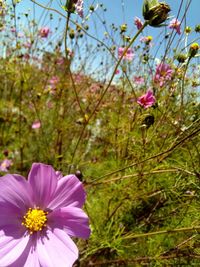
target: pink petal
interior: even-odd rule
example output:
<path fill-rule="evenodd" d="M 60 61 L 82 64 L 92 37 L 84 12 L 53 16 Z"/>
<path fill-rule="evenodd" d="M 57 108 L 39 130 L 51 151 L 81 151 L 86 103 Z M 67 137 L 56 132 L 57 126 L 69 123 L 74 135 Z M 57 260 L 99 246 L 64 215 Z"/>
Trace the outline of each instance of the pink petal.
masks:
<path fill-rule="evenodd" d="M 54 194 L 57 184 L 57 176 L 53 168 L 49 165 L 47 165 L 39 163 L 34 163 L 31 168 L 30 173 L 29 171 L 28 181 L 30 184 L 32 188 L 34 195 L 34 201 L 35 205 L 41 208 L 46 208 L 48 204 L 51 200 Z"/>
<path fill-rule="evenodd" d="M 54 199 L 49 203 L 48 208 L 53 209 L 63 207 L 70 205 L 76 206 L 80 208 L 82 207 L 85 201 L 86 194 L 83 187 L 82 183 L 79 180 L 75 175 L 67 175 L 69 176 L 65 176 L 58 180 L 58 184 L 54 197 Z"/>
<path fill-rule="evenodd" d="M 28 235 L 21 237 L 23 238 L 16 239 L 15 237 L 11 236 L 6 236 L 3 230 L 1 230 L 0 233 L 0 266 L 4 267 L 8 266 L 14 262 L 23 252 L 26 247 L 29 240 L 29 236 Z"/>
<path fill-rule="evenodd" d="M 23 252 L 20 256 L 14 263 L 8 266 L 11 267 L 16 267 L 20 266 L 27 267 L 41 267 L 40 263 L 39 262 L 38 256 L 36 248 L 37 244 L 37 235 L 32 235 L 29 239 L 29 241 L 26 247 Z"/>
<path fill-rule="evenodd" d="M 64 230 L 71 236 L 79 237 L 87 239 L 90 235 L 89 221 L 88 217 L 84 212 L 82 209 L 76 207 L 70 206 L 69 207 L 63 208 L 56 210 L 49 214 L 48 219 L 48 223 L 50 227 L 55 228 L 60 228 Z"/>
<path fill-rule="evenodd" d="M 27 208 L 32 206 L 32 191 L 30 186 L 26 180 L 25 179 L 25 178 L 19 175 L 14 175 L 8 174 L 0 178 L 0 202 L 7 202 L 14 205 L 16 207 L 20 208 L 21 212 L 27 210 Z"/>
<path fill-rule="evenodd" d="M 69 236 L 63 231 L 59 229 L 55 229 L 53 232 L 49 231 L 47 231 L 47 235 L 38 240 L 37 247 L 37 252 L 39 260 L 41 266 L 46 267 L 72 267 L 73 264 L 78 257 L 78 250 L 76 246 Z"/>

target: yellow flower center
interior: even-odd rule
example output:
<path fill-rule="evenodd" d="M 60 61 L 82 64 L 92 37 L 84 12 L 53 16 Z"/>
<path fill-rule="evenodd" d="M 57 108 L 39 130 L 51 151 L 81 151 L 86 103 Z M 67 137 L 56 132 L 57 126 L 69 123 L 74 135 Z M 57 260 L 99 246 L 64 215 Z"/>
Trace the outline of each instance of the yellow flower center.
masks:
<path fill-rule="evenodd" d="M 46 225 L 47 220 L 47 216 L 48 212 L 46 212 L 38 208 L 34 209 L 30 208 L 29 209 L 26 214 L 23 218 L 23 220 L 22 225 L 23 225 L 28 229 L 30 234 L 33 234 L 33 232 L 41 231 Z"/>

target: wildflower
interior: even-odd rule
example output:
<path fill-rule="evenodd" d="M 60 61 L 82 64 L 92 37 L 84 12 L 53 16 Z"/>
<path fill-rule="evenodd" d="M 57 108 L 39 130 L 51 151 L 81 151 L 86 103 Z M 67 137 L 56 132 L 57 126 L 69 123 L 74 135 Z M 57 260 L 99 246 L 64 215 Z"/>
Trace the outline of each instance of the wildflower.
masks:
<path fill-rule="evenodd" d="M 143 84 L 145 80 L 144 81 L 144 77 L 140 76 L 135 76 L 134 75 L 133 80 L 137 85 L 139 85 Z"/>
<path fill-rule="evenodd" d="M 172 68 L 168 64 L 161 62 L 156 68 L 156 72 L 154 78 L 154 82 L 160 85 L 161 88 L 166 82 L 166 81 L 171 80 L 173 72 Z"/>
<path fill-rule="evenodd" d="M 41 126 L 41 122 L 39 120 L 35 120 L 37 121 L 33 122 L 32 127 L 32 129 L 39 129 Z"/>
<path fill-rule="evenodd" d="M 140 37 L 140 41 L 146 43 L 144 44 L 149 45 L 153 39 L 153 37 L 151 36 L 146 36 L 141 38 Z"/>
<path fill-rule="evenodd" d="M 85 201 L 85 192 L 82 184 L 75 175 L 69 175 L 62 177 L 62 175 L 54 170 L 51 166 L 40 163 L 34 163 L 28 175 L 28 180 L 19 175 L 13 174 L 8 174 L 0 178 L 0 260 L 0 266 L 38 266 L 53 267 L 62 266 L 71 267 L 78 256 L 78 249 L 70 237 L 71 236 L 84 238 L 88 238 L 90 234 L 87 215 L 82 211 L 82 207 Z"/>
<path fill-rule="evenodd" d="M 145 108 L 145 109 L 152 106 L 155 102 L 155 98 L 153 94 L 152 90 L 149 89 L 146 94 L 145 94 L 141 96 L 137 99 L 137 103 Z"/>
<path fill-rule="evenodd" d="M 128 49 L 124 56 L 123 55 L 123 59 L 127 60 L 128 61 L 132 61 L 134 56 L 133 49 L 129 48 Z M 118 49 L 118 57 L 121 58 L 121 55 L 122 57 L 124 50 L 127 48 L 120 47 Z"/>
<path fill-rule="evenodd" d="M 175 29 L 178 34 L 180 35 L 181 34 L 180 23 L 181 25 L 180 20 L 179 22 L 177 18 L 175 18 L 171 20 L 169 24 L 169 28 L 171 29 Z"/>
<path fill-rule="evenodd" d="M 4 159 L 1 163 L 0 161 L 0 171 L 3 172 L 7 172 L 9 168 L 12 164 L 12 161 L 8 159 Z"/>
<path fill-rule="evenodd" d="M 162 23 L 168 18 L 168 14 L 170 11 L 170 7 L 169 5 L 164 3 L 160 3 L 156 0 L 144 0 L 143 7 L 143 15 L 144 19 L 149 21 L 149 25 L 155 27 L 159 26 Z"/>
<path fill-rule="evenodd" d="M 136 26 L 139 31 L 142 27 L 143 25 L 143 23 L 140 18 L 136 17 L 134 19 L 134 23 Z"/>
<path fill-rule="evenodd" d="M 47 27 L 42 27 L 39 31 L 39 33 L 40 37 L 45 38 L 47 38 L 50 32 L 50 29 Z"/>
<path fill-rule="evenodd" d="M 82 19 L 83 17 L 83 0 L 76 0 L 75 3 L 76 1 L 75 5 L 75 9 L 78 14 Z"/>

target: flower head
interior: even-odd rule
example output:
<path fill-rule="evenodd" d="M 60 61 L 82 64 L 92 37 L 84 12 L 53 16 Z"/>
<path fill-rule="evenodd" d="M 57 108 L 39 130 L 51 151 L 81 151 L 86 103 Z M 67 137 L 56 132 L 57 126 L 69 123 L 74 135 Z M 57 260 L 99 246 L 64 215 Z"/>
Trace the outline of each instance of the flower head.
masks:
<path fill-rule="evenodd" d="M 161 62 L 156 68 L 156 72 L 154 77 L 154 81 L 155 83 L 160 85 L 161 88 L 168 80 L 171 80 L 173 72 L 173 69 L 168 64 Z"/>
<path fill-rule="evenodd" d="M 144 84 L 145 80 L 144 77 L 140 76 L 134 76 L 133 79 L 134 82 L 138 85 Z"/>
<path fill-rule="evenodd" d="M 50 29 L 47 27 L 42 27 L 39 31 L 39 33 L 40 37 L 45 38 L 47 38 L 50 32 Z"/>
<path fill-rule="evenodd" d="M 145 94 L 141 96 L 137 99 L 137 103 L 145 108 L 145 109 L 152 106 L 152 104 L 153 106 L 155 102 L 155 98 L 153 94 L 152 90 L 149 89 L 146 94 Z"/>
<path fill-rule="evenodd" d="M 129 48 L 128 49 L 124 56 L 123 55 L 123 60 L 124 59 L 128 61 L 132 61 L 134 56 L 133 49 Z M 118 50 L 118 57 L 120 58 L 123 54 L 125 49 L 127 49 L 123 47 L 119 47 Z"/>
<path fill-rule="evenodd" d="M 8 174 L 0 178 L 0 266 L 22 266 L 27 267 L 32 266 L 37 267 L 41 266 L 50 267 L 71 267 L 78 256 L 78 249 L 70 237 L 71 236 L 84 238 L 88 238 L 90 234 L 87 215 L 81 209 L 85 201 L 85 192 L 82 184 L 75 175 L 68 175 L 63 177 L 52 168 L 51 166 L 39 163 L 34 163 L 28 175 L 28 180 L 19 175 L 13 174 Z"/>
<path fill-rule="evenodd" d="M 37 120 L 33 122 L 32 125 L 32 129 L 39 129 L 41 126 L 41 122 L 38 120 Z"/>
<path fill-rule="evenodd" d="M 3 172 L 8 172 L 9 167 L 12 165 L 12 161 L 8 159 L 4 159 L 1 163 L 0 161 L 0 171 Z"/>
<path fill-rule="evenodd" d="M 169 24 L 169 28 L 171 29 L 175 29 L 178 34 L 180 35 L 181 34 L 181 30 L 180 25 L 181 24 L 180 21 L 179 22 L 177 18 L 175 18 L 171 20 Z"/>
<path fill-rule="evenodd" d="M 134 23 L 136 26 L 139 31 L 142 27 L 143 25 L 143 23 L 140 18 L 136 17 L 134 19 Z"/>

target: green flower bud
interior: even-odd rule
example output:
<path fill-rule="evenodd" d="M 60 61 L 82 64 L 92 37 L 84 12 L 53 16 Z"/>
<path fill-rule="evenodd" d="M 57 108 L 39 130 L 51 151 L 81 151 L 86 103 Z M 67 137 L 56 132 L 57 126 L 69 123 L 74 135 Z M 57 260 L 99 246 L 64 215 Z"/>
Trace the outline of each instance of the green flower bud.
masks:
<path fill-rule="evenodd" d="M 184 54 L 177 54 L 175 57 L 179 63 L 184 63 L 187 58 L 188 57 Z"/>
<path fill-rule="evenodd" d="M 194 43 L 190 45 L 190 47 L 188 55 L 190 58 L 194 57 L 198 52 L 199 48 L 199 44 L 198 43 Z"/>
<path fill-rule="evenodd" d="M 164 3 L 160 3 L 156 0 L 144 0 L 143 7 L 143 16 L 145 20 L 149 21 L 149 25 L 155 27 L 159 26 L 162 23 L 168 18 L 168 14 L 170 11 L 171 10 L 169 5 Z"/>
<path fill-rule="evenodd" d="M 198 33 L 200 32 L 200 24 L 199 24 L 195 26 L 195 32 Z"/>
<path fill-rule="evenodd" d="M 122 24 L 120 27 L 120 33 L 123 33 L 127 31 L 127 24 Z"/>
<path fill-rule="evenodd" d="M 72 39 L 74 39 L 75 35 L 75 33 L 73 29 L 71 29 L 69 33 L 69 37 Z"/>

